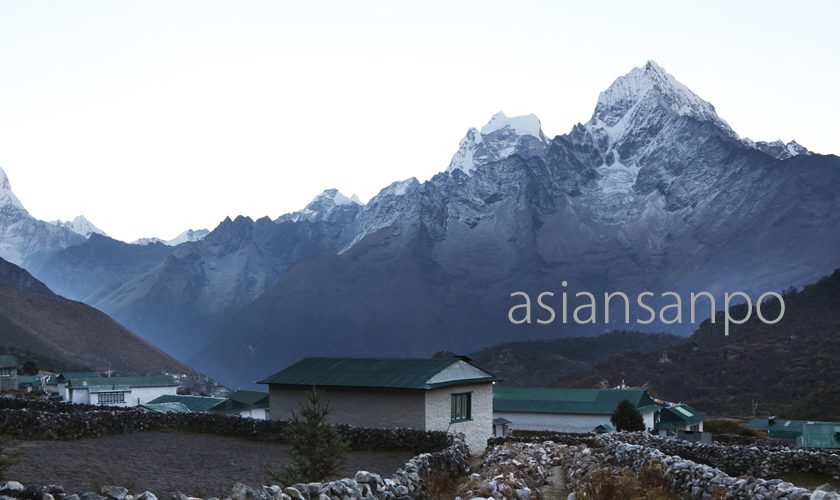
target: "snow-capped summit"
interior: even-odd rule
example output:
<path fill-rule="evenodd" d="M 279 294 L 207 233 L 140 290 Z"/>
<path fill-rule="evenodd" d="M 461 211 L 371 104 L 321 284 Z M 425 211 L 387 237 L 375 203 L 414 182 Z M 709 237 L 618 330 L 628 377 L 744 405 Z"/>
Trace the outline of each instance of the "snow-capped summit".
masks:
<path fill-rule="evenodd" d="M 518 135 L 530 135 L 540 139 L 544 139 L 541 128 L 541 124 L 538 118 L 534 114 L 530 114 L 516 117 L 507 117 L 504 112 L 500 111 L 493 115 L 488 123 L 481 128 L 481 134 L 485 136 L 490 134 L 495 131 L 507 128 L 511 129 Z"/>
<path fill-rule="evenodd" d="M 611 144 L 618 142 L 640 126 L 646 115 L 665 112 L 680 116 L 689 116 L 701 121 L 709 121 L 734 138 L 738 136 L 725 121 L 718 116 L 713 105 L 705 101 L 677 80 L 654 61 L 649 61 L 643 66 L 634 68 L 627 74 L 619 78 L 606 90 L 600 93 L 595 110 L 588 124 L 589 128 L 605 130 Z"/>
<path fill-rule="evenodd" d="M 754 141 L 748 138 L 744 138 L 743 143 L 748 146 L 763 152 L 780 160 L 784 160 L 796 156 L 814 154 L 809 150 L 794 140 L 787 143 L 777 140 L 769 142 L 761 141 Z"/>
<path fill-rule="evenodd" d="M 64 227 L 86 238 L 95 233 L 106 236 L 106 233 L 97 227 L 82 215 L 80 215 L 69 221 L 64 221 L 60 220 L 50 221 L 51 224 L 61 227 Z"/>
<path fill-rule="evenodd" d="M 533 114 L 514 117 L 508 117 L 501 111 L 492 116 L 489 122 L 479 130 L 471 127 L 464 138 L 460 141 L 459 148 L 453 157 L 447 170 L 450 173 L 457 169 L 470 175 L 475 168 L 485 164 L 503 159 L 516 154 L 526 157 L 542 153 L 548 145 L 548 141 L 542 131 L 539 119 Z"/>
<path fill-rule="evenodd" d="M 197 230 L 189 229 L 179 234 L 179 235 L 174 238 L 163 242 L 167 245 L 172 246 L 176 246 L 182 243 L 189 242 L 193 242 L 200 241 L 210 233 L 209 229 L 201 229 Z"/>
<path fill-rule="evenodd" d="M 182 243 L 200 241 L 210 233 L 210 231 L 206 229 L 197 230 L 189 229 L 171 239 L 165 240 L 155 237 L 148 237 L 140 238 L 131 242 L 131 244 L 138 245 L 144 245 L 163 244 L 169 246 L 176 246 Z"/>
<path fill-rule="evenodd" d="M 277 222 L 289 220 L 296 222 L 305 221 L 314 222 L 332 218 L 335 212 L 347 209 L 354 211 L 364 205 L 355 194 L 348 197 L 341 193 L 338 189 L 332 188 L 324 191 L 315 197 L 303 210 L 284 215 L 278 218 Z"/>
<path fill-rule="evenodd" d="M 4 170 L 0 166 L 0 213 L 7 215 L 24 215 L 28 216 L 29 214 L 12 190 L 9 179 Z"/>

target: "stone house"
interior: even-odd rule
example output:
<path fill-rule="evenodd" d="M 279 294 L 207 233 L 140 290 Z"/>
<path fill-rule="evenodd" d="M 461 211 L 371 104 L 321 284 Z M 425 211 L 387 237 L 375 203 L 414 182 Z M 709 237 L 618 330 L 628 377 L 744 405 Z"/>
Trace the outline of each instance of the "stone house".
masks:
<path fill-rule="evenodd" d="M 293 411 L 297 411 L 307 392 L 316 387 L 324 391 L 324 396 L 331 409 L 330 420 L 335 423 L 374 428 L 406 428 L 463 433 L 472 453 L 482 453 L 493 432 L 493 418 L 492 409 L 494 376 L 470 363 L 468 358 L 397 359 L 393 358 L 306 358 L 259 382 L 269 386 L 269 406 L 271 418 L 276 420 L 289 419 Z"/>
<path fill-rule="evenodd" d="M 71 378 L 66 382 L 67 400 L 71 403 L 128 407 L 140 406 L 164 395 L 175 395 L 179 384 L 171 375 L 149 375 L 147 376 L 104 377 L 76 378 Z"/>
<path fill-rule="evenodd" d="M 512 430 L 520 430 L 583 433 L 594 432 L 598 429 L 611 428 L 610 417 L 622 400 L 629 400 L 642 414 L 646 429 L 653 430 L 660 408 L 646 391 L 638 389 L 589 389 L 496 387 L 494 391 L 493 408 L 493 417 L 508 419 Z"/>
<path fill-rule="evenodd" d="M 17 358 L 12 355 L 0 355 L 0 391 L 13 390 L 18 390 L 17 369 Z"/>

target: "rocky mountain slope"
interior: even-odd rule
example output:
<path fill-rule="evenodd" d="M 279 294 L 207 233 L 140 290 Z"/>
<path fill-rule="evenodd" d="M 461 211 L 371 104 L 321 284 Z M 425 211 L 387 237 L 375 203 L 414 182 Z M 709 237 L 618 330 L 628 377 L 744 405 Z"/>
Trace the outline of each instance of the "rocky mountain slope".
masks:
<path fill-rule="evenodd" d="M 17 353 L 25 352 L 37 354 L 38 359 L 49 359 L 59 369 L 86 367 L 90 369 L 103 370 L 110 367 L 121 372 L 142 374 L 164 371 L 174 373 L 194 374 L 192 370 L 128 331 L 101 312 L 81 303 L 68 300 L 55 295 L 44 285 L 36 280 L 24 270 L 0 258 L 0 345 L 5 351 Z"/>
<path fill-rule="evenodd" d="M 326 191 L 303 210 L 274 219 L 228 218 L 201 241 L 183 243 L 159 264 L 88 300 L 159 346 L 223 380 L 247 383 L 305 355 L 428 355 L 439 350 L 465 352 L 513 339 L 546 339 L 628 328 L 624 323 L 577 325 L 512 325 L 507 318 L 512 292 L 589 292 L 622 291 L 626 293 L 709 291 L 719 297 L 725 291 L 743 291 L 755 295 L 813 281 L 840 265 L 840 191 L 840 158 L 813 154 L 794 142 L 758 142 L 739 137 L 709 104 L 651 61 L 619 78 L 599 96 L 591 119 L 549 140 L 535 116 L 508 117 L 498 112 L 483 128 L 469 130 L 445 171 L 422 183 L 413 178 L 389 184 L 365 206 L 333 190 Z M 688 334 L 695 327 L 688 323 L 664 326 L 655 323 L 644 328 Z"/>
<path fill-rule="evenodd" d="M 739 290 L 755 294 L 810 282 L 840 264 L 840 194 L 840 159 L 803 151 L 787 159 L 760 149 L 737 135 L 706 103 L 652 62 L 619 79 L 600 96 L 591 120 L 546 143 L 534 129 L 535 119 L 495 116 L 483 131 L 470 130 L 447 170 L 424 183 L 411 179 L 390 185 L 363 207 L 354 222 L 352 243 L 341 252 L 302 260 L 282 275 L 274 286 L 223 323 L 208 346 L 192 360 L 202 368 L 220 367 L 224 358 L 245 371 L 220 369 L 219 376 L 250 378 L 307 354 L 427 355 L 437 350 L 465 351 L 515 338 L 551 338 L 571 331 L 564 325 L 513 325 L 506 319 L 512 291 L 557 291 L 566 280 L 570 294 L 583 290 L 596 294 L 618 290 L 628 293 L 709 291 L 715 294 Z M 575 326 L 574 331 L 589 334 L 626 326 L 622 323 Z M 692 324 L 670 325 L 669 330 L 688 334 Z"/>
<path fill-rule="evenodd" d="M 719 319 L 714 325 L 708 320 L 690 337 L 660 351 L 646 354 L 619 354 L 599 364 L 587 374 L 568 377 L 562 382 L 581 387 L 596 386 L 603 378 L 615 385 L 623 380 L 629 385 L 646 386 L 659 397 L 685 400 L 698 409 L 712 415 L 732 416 L 775 415 L 780 417 L 831 420 L 840 420 L 840 368 L 836 361 L 840 355 L 840 269 L 800 291 L 784 294 L 785 316 L 777 325 L 766 325 L 756 318 L 731 330 L 725 337 Z M 766 316 L 775 317 L 780 308 L 776 301 L 763 307 Z M 744 304 L 733 307 L 732 316 L 743 317 L 746 311 Z"/>

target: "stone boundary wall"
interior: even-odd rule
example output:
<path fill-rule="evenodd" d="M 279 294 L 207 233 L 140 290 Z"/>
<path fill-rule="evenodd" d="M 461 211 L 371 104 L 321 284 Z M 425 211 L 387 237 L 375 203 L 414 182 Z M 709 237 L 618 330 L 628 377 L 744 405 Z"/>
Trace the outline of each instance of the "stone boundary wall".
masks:
<path fill-rule="evenodd" d="M 110 409 L 104 410 L 100 407 L 80 405 L 81 411 L 71 404 L 39 402 L 34 407 L 40 410 L 35 410 L 24 407 L 20 409 L 0 409 L 0 434 L 23 440 L 31 439 L 46 440 L 69 440 L 143 431 L 180 431 L 222 435 L 260 441 L 283 442 L 283 431 L 288 423 L 284 421 L 267 421 L 250 419 L 232 415 L 197 413 L 156 413 L 138 409 Z M 338 425 L 337 427 L 353 450 L 406 451 L 415 453 L 440 451 L 451 444 L 451 435 L 441 431 L 423 431 L 411 429 L 374 429 Z"/>
<path fill-rule="evenodd" d="M 597 439 L 603 443 L 608 443 L 618 441 L 657 449 L 667 455 L 674 455 L 717 468 L 731 475 L 749 475 L 757 477 L 777 477 L 785 472 L 795 471 L 814 472 L 836 477 L 840 476 L 840 454 L 835 450 L 825 450 L 782 447 L 731 446 L 714 443 L 707 444 L 687 442 L 682 440 L 665 438 L 642 433 L 605 434 Z"/>
<path fill-rule="evenodd" d="M 566 477 L 573 484 L 591 472 L 609 466 L 627 467 L 637 472 L 644 466 L 660 466 L 671 483 L 672 489 L 677 492 L 684 492 L 694 498 L 721 498 L 741 500 L 761 499 L 786 499 L 791 500 L 820 499 L 827 500 L 840 498 L 835 493 L 819 491 L 813 492 L 778 479 L 762 479 L 751 476 L 733 477 L 714 467 L 694 462 L 675 455 L 669 455 L 655 448 L 639 444 L 630 444 L 617 439 L 609 439 L 601 449 L 580 448 L 562 463 Z"/>

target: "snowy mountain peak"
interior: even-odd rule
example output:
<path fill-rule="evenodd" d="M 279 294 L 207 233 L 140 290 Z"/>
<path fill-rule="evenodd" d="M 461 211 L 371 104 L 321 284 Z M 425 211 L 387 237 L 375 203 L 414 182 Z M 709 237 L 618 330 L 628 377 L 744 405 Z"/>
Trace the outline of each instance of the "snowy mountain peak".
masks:
<path fill-rule="evenodd" d="M 99 234 L 105 236 L 107 236 L 105 232 L 98 228 L 85 217 L 81 215 L 69 221 L 64 221 L 60 220 L 50 221 L 49 223 L 57 226 L 66 228 L 86 238 L 93 234 Z"/>
<path fill-rule="evenodd" d="M 354 210 L 364 205 L 355 194 L 349 197 L 340 192 L 338 189 L 332 188 L 324 191 L 315 197 L 303 210 L 281 216 L 275 221 L 278 222 L 289 220 L 296 222 L 304 221 L 314 222 L 324 220 L 331 219 L 333 215 L 342 210 Z"/>
<path fill-rule="evenodd" d="M 174 238 L 170 240 L 164 241 L 163 243 L 170 246 L 176 246 L 182 243 L 187 242 L 195 242 L 201 240 L 208 235 L 210 231 L 207 229 L 201 229 L 197 230 L 189 229 L 179 234 L 179 235 Z"/>
<path fill-rule="evenodd" d="M 533 114 L 514 117 L 507 117 L 504 112 L 500 111 L 493 115 L 488 123 L 481 128 L 481 134 L 485 136 L 502 129 L 509 129 L 518 135 L 529 135 L 542 140 L 544 139 L 541 129 L 541 124 L 538 118 Z"/>
<path fill-rule="evenodd" d="M 0 166 L 0 213 L 7 215 L 22 215 L 29 216 L 29 214 L 12 190 L 10 182 L 8 177 L 4 170 Z"/>
<path fill-rule="evenodd" d="M 809 150 L 794 140 L 787 143 L 777 140 L 769 142 L 761 141 L 754 141 L 748 138 L 744 138 L 742 142 L 747 146 L 763 152 L 780 160 L 784 160 L 796 156 L 814 154 Z"/>
<path fill-rule="evenodd" d="M 460 141 L 458 151 L 454 154 L 447 171 L 451 173 L 456 169 L 470 175 L 478 166 L 506 158 L 516 154 L 526 157 L 538 154 L 545 150 L 549 142 L 543 134 L 539 119 L 533 114 L 514 117 L 508 117 L 501 111 L 492 116 L 489 122 L 479 130 L 475 128 L 470 128 L 464 138 Z"/>
<path fill-rule="evenodd" d="M 643 66 L 634 68 L 627 74 L 619 78 L 606 90 L 600 93 L 590 124 L 599 125 L 607 129 L 612 137 L 617 139 L 626 131 L 626 127 L 638 112 L 647 113 L 663 110 L 681 116 L 690 116 L 701 121 L 710 121 L 733 137 L 738 137 L 727 123 L 718 116 L 713 105 L 705 101 L 677 80 L 654 61 L 649 61 Z"/>
<path fill-rule="evenodd" d="M 206 237 L 211 232 L 206 229 L 192 230 L 194 229 L 188 229 L 177 236 L 169 240 L 165 240 L 155 237 L 146 237 L 135 240 L 130 244 L 141 245 L 163 244 L 169 246 L 176 246 L 182 243 L 199 241 Z M 229 217 L 227 217 L 224 222 L 232 223 Z"/>

